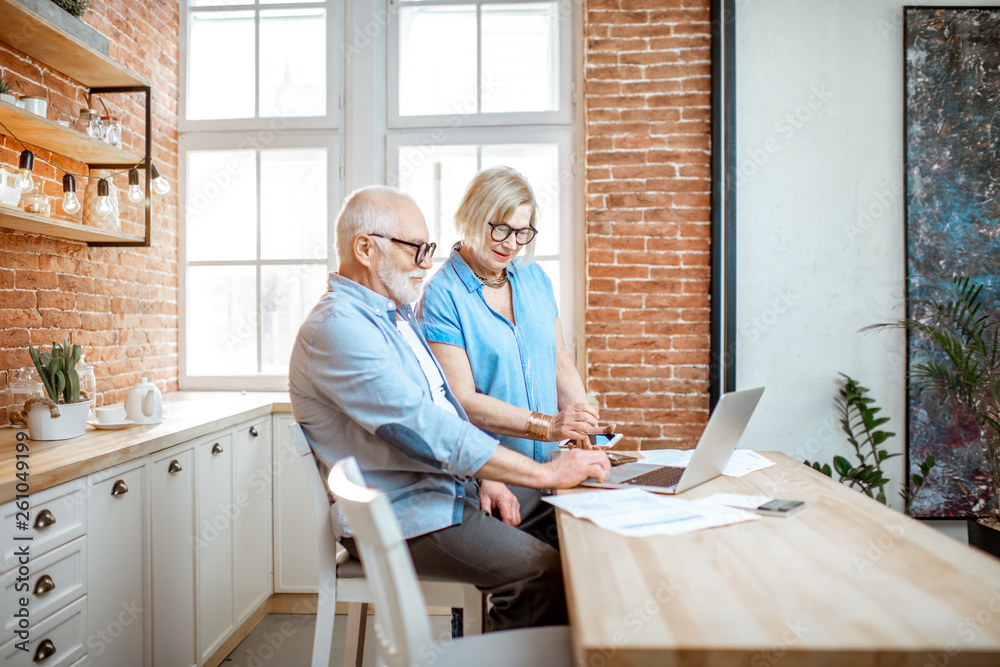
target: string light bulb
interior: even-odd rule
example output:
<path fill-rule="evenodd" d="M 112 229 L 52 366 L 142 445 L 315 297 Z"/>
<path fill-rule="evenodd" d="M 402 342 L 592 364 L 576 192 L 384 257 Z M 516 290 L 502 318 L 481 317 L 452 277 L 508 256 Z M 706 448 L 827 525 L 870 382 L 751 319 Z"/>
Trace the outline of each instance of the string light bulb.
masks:
<path fill-rule="evenodd" d="M 17 187 L 24 193 L 28 193 L 34 190 L 35 184 L 32 175 L 34 160 L 34 154 L 29 150 L 25 149 L 20 153 L 19 168 L 20 172 L 17 181 Z"/>
<path fill-rule="evenodd" d="M 152 180 L 151 184 L 152 188 L 155 193 L 162 196 L 167 194 L 170 190 L 170 185 L 168 181 L 160 175 L 155 165 L 155 164 L 150 163 Z"/>
<path fill-rule="evenodd" d="M 129 187 L 127 196 L 129 200 L 135 203 L 141 203 L 145 198 L 145 194 L 140 186 L 139 172 L 137 168 L 131 168 L 128 173 Z"/>
<path fill-rule="evenodd" d="M 110 201 L 110 187 L 108 181 L 103 178 L 98 183 L 98 204 L 96 208 L 97 213 L 101 215 L 108 215 L 112 213 L 112 207 Z"/>
<path fill-rule="evenodd" d="M 67 214 L 72 215 L 80 211 L 82 207 L 80 202 L 76 195 L 76 191 L 75 178 L 72 174 L 66 173 L 63 178 L 63 188 L 64 194 L 62 202 L 62 209 Z"/>

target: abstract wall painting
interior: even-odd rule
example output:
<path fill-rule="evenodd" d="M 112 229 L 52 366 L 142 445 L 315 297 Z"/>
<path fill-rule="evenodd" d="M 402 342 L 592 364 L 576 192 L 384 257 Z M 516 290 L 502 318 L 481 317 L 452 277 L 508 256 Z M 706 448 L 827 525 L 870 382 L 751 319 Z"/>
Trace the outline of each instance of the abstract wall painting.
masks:
<path fill-rule="evenodd" d="M 921 283 L 941 276 L 962 275 L 984 284 L 983 299 L 995 310 L 1000 309 L 1000 8 L 952 7 L 948 8 L 906 7 L 904 11 L 905 143 L 907 286 L 910 296 L 920 295 Z M 912 504 L 911 515 L 928 518 L 955 518 L 984 515 L 988 506 L 997 502 L 989 483 L 984 452 L 975 423 L 955 416 L 954 410 L 939 397 L 909 391 L 907 461 L 912 473 L 928 454 L 939 462 Z M 932 359 L 934 352 L 911 334 L 908 349 L 909 366 Z"/>

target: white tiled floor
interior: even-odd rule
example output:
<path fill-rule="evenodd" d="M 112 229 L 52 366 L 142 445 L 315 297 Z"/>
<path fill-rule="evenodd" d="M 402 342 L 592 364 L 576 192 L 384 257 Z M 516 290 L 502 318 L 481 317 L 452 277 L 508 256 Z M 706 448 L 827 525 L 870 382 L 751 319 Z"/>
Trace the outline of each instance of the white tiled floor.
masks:
<path fill-rule="evenodd" d="M 310 667 L 315 621 L 315 615 L 297 614 L 268 614 L 222 663 L 223 667 Z M 332 658 L 329 665 L 339 667 L 343 664 L 347 619 L 347 615 L 338 615 L 335 620 Z M 365 667 L 375 667 L 376 647 L 372 622 L 370 617 L 366 637 L 364 663 Z M 432 635 L 436 637 L 450 630 L 451 616 L 431 616 Z"/>

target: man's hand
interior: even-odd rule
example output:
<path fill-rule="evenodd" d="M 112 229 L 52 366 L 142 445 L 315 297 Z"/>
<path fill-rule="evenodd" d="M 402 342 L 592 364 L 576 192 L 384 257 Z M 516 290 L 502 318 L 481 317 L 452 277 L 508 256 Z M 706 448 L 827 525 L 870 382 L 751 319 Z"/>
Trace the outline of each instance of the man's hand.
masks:
<path fill-rule="evenodd" d="M 547 488 L 555 489 L 570 488 L 574 487 L 586 479 L 592 477 L 600 481 L 607 479 L 611 469 L 610 462 L 606 454 L 602 450 L 592 451 L 587 451 L 579 449 L 573 449 L 564 453 L 557 459 L 544 465 L 550 475 L 550 482 Z"/>
<path fill-rule="evenodd" d="M 522 523 L 519 508 L 519 501 L 503 482 L 487 480 L 480 480 L 480 508 L 491 515 L 495 509 L 499 509 L 501 519 L 503 523 L 515 527 Z"/>

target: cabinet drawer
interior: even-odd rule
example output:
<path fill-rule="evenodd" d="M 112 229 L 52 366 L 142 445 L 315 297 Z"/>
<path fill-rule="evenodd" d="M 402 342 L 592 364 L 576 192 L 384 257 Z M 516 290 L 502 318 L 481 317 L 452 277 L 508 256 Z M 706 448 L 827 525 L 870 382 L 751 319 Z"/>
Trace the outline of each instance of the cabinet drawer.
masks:
<path fill-rule="evenodd" d="M 17 649 L 18 638 L 11 639 L 0 648 L 0 657 L 6 667 L 68 667 L 87 653 L 84 641 L 86 627 L 86 595 L 38 623 L 33 623 L 28 652 Z M 48 659 L 40 660 L 43 643 L 55 650 Z"/>
<path fill-rule="evenodd" d="M 2 604 L 4 624 L 3 641 L 13 637 L 17 624 L 13 615 L 18 607 L 18 600 L 24 596 L 30 599 L 29 607 L 32 621 L 46 617 L 86 593 L 85 575 L 86 571 L 86 537 L 81 537 L 31 560 L 30 578 L 27 591 L 16 591 L 18 569 L 14 568 L 2 576 Z"/>
<path fill-rule="evenodd" d="M 54 548 L 65 544 L 85 533 L 86 525 L 86 504 L 85 481 L 80 479 L 35 493 L 30 496 L 30 515 L 28 520 L 29 530 L 16 529 L 17 511 L 16 500 L 3 504 L 3 515 L 0 527 L 0 539 L 3 545 L 3 560 L 0 571 L 6 572 L 18 564 L 15 551 L 19 545 L 30 544 L 30 552 L 33 559 Z M 33 537 L 31 541 L 15 540 L 19 537 Z"/>

